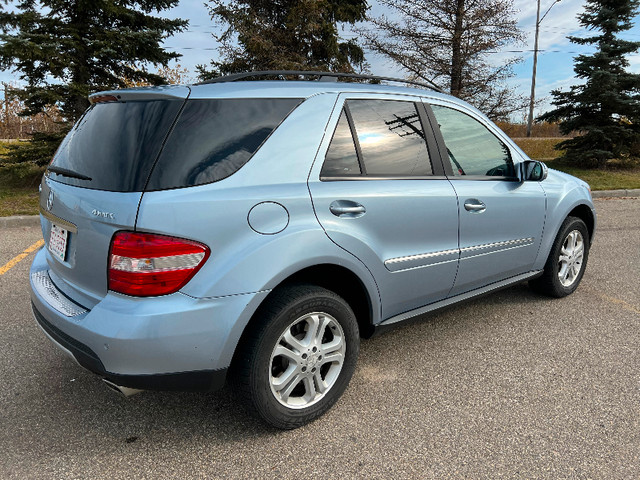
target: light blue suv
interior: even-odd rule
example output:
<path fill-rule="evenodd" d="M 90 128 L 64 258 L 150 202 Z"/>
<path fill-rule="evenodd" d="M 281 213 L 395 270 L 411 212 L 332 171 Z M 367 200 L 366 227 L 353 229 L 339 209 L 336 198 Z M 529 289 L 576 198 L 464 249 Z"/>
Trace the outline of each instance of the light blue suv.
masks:
<path fill-rule="evenodd" d="M 360 340 L 387 326 L 526 280 L 537 291 L 560 298 L 576 290 L 585 269 L 597 218 L 586 183 L 531 160 L 482 113 L 460 100 L 430 89 L 331 81 L 340 75 L 313 73 L 320 81 L 257 80 L 239 81 L 248 78 L 275 78 L 254 72 L 195 85 L 120 90 L 93 94 L 90 107 L 64 140 L 42 180 L 40 208 L 45 247 L 35 257 L 30 274 L 34 317 L 47 336 L 81 365 L 101 376 L 110 386 L 128 395 L 138 390 L 212 390 L 230 381 L 248 409 L 278 428 L 293 428 L 315 419 L 331 407 L 346 388 L 355 368 Z"/>

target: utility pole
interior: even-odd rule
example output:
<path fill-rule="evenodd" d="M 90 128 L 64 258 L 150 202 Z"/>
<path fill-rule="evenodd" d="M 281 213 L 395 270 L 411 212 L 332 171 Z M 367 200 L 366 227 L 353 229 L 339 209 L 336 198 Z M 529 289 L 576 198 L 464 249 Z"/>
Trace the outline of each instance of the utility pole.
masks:
<path fill-rule="evenodd" d="M 537 12 L 535 30 L 533 66 L 529 112 L 527 124 L 526 136 L 530 138 L 532 129 L 535 98 L 536 75 L 537 71 L 537 62 L 539 39 L 539 30 L 540 24 L 555 4 L 561 0 L 555 0 L 547 10 L 541 19 L 540 16 L 541 0 L 537 0 Z"/>

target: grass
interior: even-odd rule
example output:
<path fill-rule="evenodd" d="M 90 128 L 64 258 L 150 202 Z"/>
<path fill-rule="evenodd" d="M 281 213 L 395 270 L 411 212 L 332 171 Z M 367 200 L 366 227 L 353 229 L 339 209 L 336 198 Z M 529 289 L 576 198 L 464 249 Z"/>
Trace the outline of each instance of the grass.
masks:
<path fill-rule="evenodd" d="M 38 215 L 39 198 L 38 185 L 45 168 L 28 165 L 4 165 L 0 164 L 0 216 L 29 215 Z M 4 153 L 8 142 L 0 142 L 0 156 Z"/>
<path fill-rule="evenodd" d="M 567 165 L 560 160 L 544 161 L 548 166 L 577 177 L 588 183 L 592 190 L 640 189 L 640 168 L 626 169 L 611 169 L 603 170 L 583 169 Z"/>
<path fill-rule="evenodd" d="M 560 151 L 554 149 L 555 145 L 565 139 L 559 138 L 538 138 L 534 137 L 528 138 L 513 138 L 513 140 L 530 158 L 547 162 L 546 161 L 554 159 L 560 154 Z"/>
<path fill-rule="evenodd" d="M 515 143 L 532 159 L 543 161 L 550 167 L 577 177 L 588 183 L 593 190 L 640 189 L 640 168 L 623 168 L 613 166 L 607 169 L 598 170 L 579 168 L 566 163 L 560 156 L 563 152 L 554 149 L 555 145 L 565 139 L 559 138 L 514 138 Z"/>
<path fill-rule="evenodd" d="M 33 188 L 23 188 L 5 187 L 3 184 L 0 188 L 0 217 L 6 216 L 23 215 L 34 215 L 38 214 L 39 196 L 37 187 Z"/>

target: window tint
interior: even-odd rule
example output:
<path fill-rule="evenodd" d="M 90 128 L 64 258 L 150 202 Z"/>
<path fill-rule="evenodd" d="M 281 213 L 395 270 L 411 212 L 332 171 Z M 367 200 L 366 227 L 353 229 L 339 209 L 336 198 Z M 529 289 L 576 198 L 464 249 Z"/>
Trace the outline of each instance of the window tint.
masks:
<path fill-rule="evenodd" d="M 301 101 L 300 99 L 216 99 L 214 100 L 188 100 L 172 132 L 152 173 L 147 189 L 154 190 L 192 186 L 218 181 L 233 174 L 245 164 L 274 130 Z"/>
<path fill-rule="evenodd" d="M 450 108 L 432 105 L 433 111 L 438 123 L 447 148 L 448 156 L 455 176 L 461 175 L 506 176 L 511 177 L 515 176 L 513 164 L 509 150 L 506 145 L 502 142 L 483 125 L 479 122 L 466 114 Z"/>
<path fill-rule="evenodd" d="M 341 115 L 330 145 L 321 172 L 321 176 L 338 176 L 360 174 L 361 172 L 353 139 L 347 118 L 344 109 Z"/>
<path fill-rule="evenodd" d="M 417 110 L 413 102 L 379 100 L 348 100 L 348 107 L 352 116 L 362 154 L 365 172 L 369 175 L 395 175 L 420 176 L 432 174 L 424 133 Z"/>
<path fill-rule="evenodd" d="M 155 100 L 151 101 L 136 101 L 93 104 L 78 121 L 62 142 L 56 153 L 52 165 L 90 177 L 90 181 L 49 173 L 55 181 L 92 189 L 126 192 L 142 191 L 151 169 L 160 151 L 162 144 L 184 101 L 180 100 Z"/>

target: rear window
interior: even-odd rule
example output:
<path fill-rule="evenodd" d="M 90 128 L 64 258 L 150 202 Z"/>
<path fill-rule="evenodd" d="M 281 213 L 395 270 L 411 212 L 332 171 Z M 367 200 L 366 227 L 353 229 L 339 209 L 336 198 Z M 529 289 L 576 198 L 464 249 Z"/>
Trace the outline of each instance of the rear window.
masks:
<path fill-rule="evenodd" d="M 158 190 L 193 186 L 214 182 L 230 176 L 243 166 L 294 108 L 301 103 L 302 99 L 271 99 L 202 99 L 188 100 L 171 134 L 151 175 L 147 190 Z"/>
<path fill-rule="evenodd" d="M 84 114 L 65 138 L 56 153 L 52 165 L 89 177 L 90 181 L 48 172 L 52 179 L 67 184 L 93 189 L 126 192 L 142 191 L 168 132 L 185 100 L 151 100 L 93 104 Z"/>

